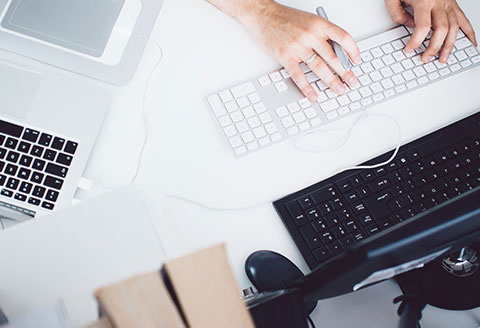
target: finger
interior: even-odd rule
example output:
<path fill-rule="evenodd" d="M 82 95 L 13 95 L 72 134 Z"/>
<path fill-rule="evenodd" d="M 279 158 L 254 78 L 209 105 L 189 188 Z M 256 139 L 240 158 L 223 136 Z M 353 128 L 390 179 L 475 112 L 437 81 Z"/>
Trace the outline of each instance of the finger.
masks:
<path fill-rule="evenodd" d="M 447 14 L 444 9 L 436 9 L 436 8 L 432 11 L 433 21 L 433 33 L 428 46 L 423 55 L 421 59 L 425 62 L 429 61 L 438 53 L 444 42 L 449 30 L 449 23 L 448 19 Z"/>
<path fill-rule="evenodd" d="M 305 75 L 297 62 L 293 61 L 289 61 L 285 66 L 291 77 L 300 90 L 309 100 L 313 102 L 317 100 L 317 95 L 315 91 L 312 87 L 308 82 Z"/>
<path fill-rule="evenodd" d="M 393 21 L 397 24 L 401 24 L 405 25 L 409 27 L 414 27 L 414 20 L 412 16 L 404 9 L 401 1 L 399 0 L 385 0 L 386 6 L 389 13 Z"/>
<path fill-rule="evenodd" d="M 340 95 L 344 94 L 346 90 L 343 84 L 332 72 L 327 65 L 323 59 L 317 56 L 309 65 L 313 72 L 324 82 L 328 85 L 331 90 Z"/>
<path fill-rule="evenodd" d="M 354 40 L 351 35 L 341 28 L 333 24 L 326 30 L 326 36 L 331 40 L 339 44 L 345 51 L 351 59 L 353 63 L 358 64 L 361 62 L 360 52 L 358 46 Z"/>
<path fill-rule="evenodd" d="M 456 14 L 454 10 L 449 10 L 447 13 L 449 25 L 449 30 L 444 42 L 439 58 L 440 62 L 445 63 L 447 62 L 450 55 L 455 44 L 458 33 L 459 27 Z"/>
<path fill-rule="evenodd" d="M 329 44 L 324 41 L 323 44 L 316 45 L 314 49 L 320 56 L 341 78 L 344 81 L 351 87 L 355 86 L 358 82 L 356 77 L 351 70 L 347 71 L 344 67 L 335 53 L 333 49 Z M 317 74 L 322 80 L 328 84 L 322 77 Z M 344 90 L 339 90 L 339 92 L 335 91 L 337 93 L 344 92 Z M 330 89 L 334 90 L 339 86 L 336 86 Z M 312 69 L 313 71 L 313 66 L 310 66 Z"/>
<path fill-rule="evenodd" d="M 456 11 L 457 15 L 457 19 L 460 27 L 467 37 L 475 46 L 475 47 L 479 47 L 476 39 L 475 33 L 472 26 L 470 22 L 465 15 L 463 11 L 459 8 L 457 8 Z"/>
<path fill-rule="evenodd" d="M 407 54 L 411 52 L 419 47 L 425 39 L 429 32 L 431 28 L 431 8 L 424 5 L 417 5 L 414 9 L 415 29 L 410 40 L 407 44 L 404 50 Z"/>

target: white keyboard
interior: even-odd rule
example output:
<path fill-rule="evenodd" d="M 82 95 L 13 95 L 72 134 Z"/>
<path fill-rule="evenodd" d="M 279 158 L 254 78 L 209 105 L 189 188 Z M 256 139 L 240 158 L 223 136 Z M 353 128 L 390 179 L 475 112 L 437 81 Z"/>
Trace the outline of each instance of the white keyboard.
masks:
<path fill-rule="evenodd" d="M 406 55 L 402 50 L 410 39 L 413 30 L 400 26 L 357 43 L 361 52 L 362 63 L 351 68 L 360 81 L 356 87 L 347 91 L 345 95 L 338 96 L 333 92 L 305 65 L 301 64 L 308 80 L 319 95 L 317 103 L 311 103 L 298 89 L 285 69 L 280 69 L 269 74 L 208 96 L 207 100 L 224 137 L 236 157 L 241 157 L 270 145 L 296 136 L 303 132 L 328 124 L 360 110 L 366 109 L 379 103 L 471 68 L 480 64 L 480 53 L 460 30 L 456 43 L 447 64 L 439 63 L 438 57 L 425 65 L 421 60 L 421 55 L 428 45 L 431 33 L 421 47 L 411 55 Z"/>

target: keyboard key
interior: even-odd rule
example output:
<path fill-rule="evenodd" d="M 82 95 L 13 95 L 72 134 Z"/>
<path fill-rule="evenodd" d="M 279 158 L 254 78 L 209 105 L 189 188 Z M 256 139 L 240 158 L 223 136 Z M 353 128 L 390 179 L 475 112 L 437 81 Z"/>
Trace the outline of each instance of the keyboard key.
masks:
<path fill-rule="evenodd" d="M 7 164 L 7 165 L 4 172 L 5 173 L 9 175 L 14 176 L 16 174 L 18 167 L 18 166 L 11 164 Z"/>
<path fill-rule="evenodd" d="M 42 204 L 42 207 L 49 210 L 53 210 L 54 208 L 54 204 L 47 202 L 44 201 Z"/>
<path fill-rule="evenodd" d="M 2 189 L 0 193 L 2 195 L 6 197 L 11 197 L 13 196 L 13 192 L 9 190 L 5 189 Z"/>
<path fill-rule="evenodd" d="M 14 198 L 15 199 L 19 201 L 23 201 L 22 202 L 26 201 L 27 197 L 28 196 L 22 195 L 24 194 L 15 193 Z"/>
<path fill-rule="evenodd" d="M 40 186 L 36 186 L 33 188 L 32 195 L 39 198 L 43 198 L 44 194 L 45 194 L 46 188 Z"/>
<path fill-rule="evenodd" d="M 57 150 L 62 150 L 65 143 L 65 139 L 57 137 L 56 136 L 53 140 L 51 147 Z"/>
<path fill-rule="evenodd" d="M 6 187 L 10 188 L 8 189 L 16 190 L 18 186 L 20 181 L 17 179 L 13 178 L 9 178 L 6 184 Z"/>
<path fill-rule="evenodd" d="M 338 108 L 339 106 L 338 102 L 334 99 L 331 99 L 331 100 L 321 103 L 320 106 L 325 113 L 326 113 L 333 110 Z"/>
<path fill-rule="evenodd" d="M 75 154 L 78 144 L 76 142 L 68 141 L 65 147 L 64 152 L 71 154 Z"/>
<path fill-rule="evenodd" d="M 270 78 L 266 75 L 264 76 L 262 76 L 258 78 L 258 83 L 263 87 L 267 86 L 271 84 L 271 82 Z"/>
<path fill-rule="evenodd" d="M 0 175 L 0 186 L 3 186 L 5 183 L 7 179 L 7 177 L 5 175 L 1 174 Z"/>
<path fill-rule="evenodd" d="M 22 155 L 20 159 L 19 164 L 26 167 L 29 167 L 33 159 L 33 158 L 27 155 Z"/>
<path fill-rule="evenodd" d="M 9 137 L 6 141 L 4 146 L 7 148 L 14 149 L 16 149 L 17 143 L 18 145 L 18 141 L 19 140 L 15 139 Z M 1 119 L 0 121 L 1 123 Z"/>
<path fill-rule="evenodd" d="M 43 160 L 39 159 L 35 159 L 33 163 L 33 168 L 39 171 L 42 171 L 44 167 L 46 162 Z"/>
<path fill-rule="evenodd" d="M 27 180 L 29 179 L 31 172 L 31 170 L 24 168 L 20 167 L 20 168 L 19 172 L 17 176 L 22 179 Z"/>
<path fill-rule="evenodd" d="M 29 194 L 33 187 L 33 184 L 26 182 L 22 182 L 20 186 L 20 189 L 19 189 L 22 193 Z"/>
<path fill-rule="evenodd" d="M 63 184 L 63 180 L 58 178 L 57 178 L 47 175 L 43 184 L 48 187 L 54 188 L 55 189 L 60 190 Z"/>
<path fill-rule="evenodd" d="M 22 139 L 32 142 L 36 142 L 40 134 L 38 131 L 27 128 L 25 128 L 24 135 L 23 133 Z"/>
<path fill-rule="evenodd" d="M 41 157 L 41 156 L 43 152 L 44 148 L 40 146 L 34 145 L 31 150 L 30 154 L 37 157 Z"/>
<path fill-rule="evenodd" d="M 52 139 L 52 135 L 44 133 L 42 133 L 38 142 L 39 144 L 47 147 L 49 146 Z"/>
<path fill-rule="evenodd" d="M 11 123 L 1 120 L 0 121 L 0 133 L 5 134 L 18 138 L 21 136 L 23 129 L 21 126 Z"/>
<path fill-rule="evenodd" d="M 38 206 L 39 204 L 40 206 L 40 200 L 36 198 L 30 197 L 28 199 L 28 203 L 34 205 Z"/>
<path fill-rule="evenodd" d="M 284 92 L 288 90 L 288 87 L 284 81 L 281 81 L 275 84 L 275 86 L 276 90 L 280 93 Z"/>
<path fill-rule="evenodd" d="M 17 152 L 11 151 L 9 151 L 8 156 L 7 154 L 6 160 L 10 162 L 15 163 L 17 162 L 20 156 L 21 155 Z"/>
<path fill-rule="evenodd" d="M 23 141 L 20 141 L 19 145 L 18 146 L 17 150 L 24 153 L 28 153 L 30 149 L 31 145 L 30 144 Z"/>

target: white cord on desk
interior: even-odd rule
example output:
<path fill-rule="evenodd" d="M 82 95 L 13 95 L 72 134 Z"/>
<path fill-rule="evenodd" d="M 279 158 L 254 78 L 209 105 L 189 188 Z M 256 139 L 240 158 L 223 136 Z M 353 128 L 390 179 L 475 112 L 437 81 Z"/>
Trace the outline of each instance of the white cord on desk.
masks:
<path fill-rule="evenodd" d="M 387 165 L 394 160 L 401 146 L 402 137 L 400 124 L 395 119 L 385 114 L 368 114 L 364 115 L 357 118 L 352 126 L 348 127 L 347 138 L 343 141 L 335 148 L 325 151 L 317 151 L 305 150 L 298 147 L 294 140 L 294 146 L 297 150 L 305 152 L 322 153 L 335 150 L 342 147 L 350 137 L 353 130 L 359 123 L 365 120 L 370 116 L 385 117 L 395 124 L 398 134 L 396 146 L 394 152 L 388 160 L 377 164 L 371 165 L 355 166 L 344 168 L 334 173 L 332 176 L 336 175 L 336 174 L 350 170 L 365 169 L 372 169 Z M 265 201 L 242 207 L 223 208 L 219 208 L 203 204 L 197 201 L 180 196 L 166 194 L 166 198 L 174 199 L 189 203 L 208 210 L 217 211 L 242 211 L 266 205 L 284 196 L 285 195 L 280 195 L 276 198 Z M 335 129 L 325 130 L 320 128 L 314 131 L 312 131 L 304 135 L 308 135 L 322 133 L 325 131 L 339 130 Z"/>

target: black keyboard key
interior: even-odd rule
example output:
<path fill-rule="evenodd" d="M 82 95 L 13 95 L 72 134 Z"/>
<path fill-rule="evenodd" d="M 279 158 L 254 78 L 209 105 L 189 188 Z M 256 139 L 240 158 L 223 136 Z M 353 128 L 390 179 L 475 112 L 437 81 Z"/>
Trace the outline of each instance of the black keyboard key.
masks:
<path fill-rule="evenodd" d="M 45 186 L 50 187 L 55 189 L 60 190 L 63 184 L 63 180 L 58 178 L 57 178 L 47 175 L 45 179 L 44 184 Z"/>
<path fill-rule="evenodd" d="M 351 191 L 347 193 L 346 192 L 345 197 L 348 203 L 356 202 L 357 201 L 361 199 L 356 191 Z"/>
<path fill-rule="evenodd" d="M 33 184 L 26 182 L 22 182 L 20 186 L 20 188 L 19 190 L 24 193 L 29 194 L 32 189 L 33 185 Z"/>
<path fill-rule="evenodd" d="M 4 172 L 5 173 L 9 175 L 10 175 L 14 176 L 16 173 L 18 169 L 18 166 L 11 164 L 7 164 L 7 165 Z"/>
<path fill-rule="evenodd" d="M 322 262 L 330 258 L 330 254 L 328 250 L 326 248 L 322 247 L 319 248 L 314 250 L 313 253 L 318 262 Z"/>
<path fill-rule="evenodd" d="M 18 200 L 23 202 L 26 201 L 27 198 L 28 197 L 22 194 L 17 193 L 14 195 L 14 199 Z"/>
<path fill-rule="evenodd" d="M 335 255 L 339 253 L 344 249 L 338 241 L 335 241 L 325 246 L 328 251 L 333 255 Z"/>
<path fill-rule="evenodd" d="M 360 214 L 366 210 L 365 206 L 363 202 L 359 202 L 357 203 L 353 203 L 351 206 L 351 207 L 353 211 L 354 215 L 356 215 Z"/>
<path fill-rule="evenodd" d="M 19 138 L 21 136 L 23 129 L 23 127 L 18 125 L 1 120 L 0 121 L 0 133 L 6 134 L 11 136 Z"/>
<path fill-rule="evenodd" d="M 349 220 L 343 224 L 349 234 L 353 233 L 359 229 L 358 225 L 357 224 L 354 220 Z"/>
<path fill-rule="evenodd" d="M 37 140 L 40 133 L 38 131 L 27 128 L 26 128 L 24 133 L 22 139 L 35 143 Z"/>
<path fill-rule="evenodd" d="M 46 188 L 40 186 L 36 186 L 33 188 L 32 195 L 39 198 L 43 198 L 44 194 L 45 194 Z"/>
<path fill-rule="evenodd" d="M 5 167 L 5 162 L 1 161 L 0 162 L 0 172 L 3 171 L 4 165 Z"/>
<path fill-rule="evenodd" d="M 316 219 L 318 220 L 313 220 L 312 223 L 313 226 L 315 231 L 321 234 L 328 231 L 328 227 L 324 219 Z"/>
<path fill-rule="evenodd" d="M 8 178 L 4 175 L 1 175 L 0 173 L 0 186 L 3 186 L 5 183 L 7 179 Z"/>
<path fill-rule="evenodd" d="M 74 154 L 78 145 L 77 143 L 70 141 L 69 140 L 66 144 L 64 151 L 67 153 Z"/>
<path fill-rule="evenodd" d="M 364 180 L 364 181 L 368 183 L 369 182 L 376 178 L 376 176 L 374 172 L 369 170 L 365 170 L 361 173 L 360 174 Z"/>
<path fill-rule="evenodd" d="M 32 176 L 31 177 L 31 181 L 35 183 L 39 183 L 38 184 L 42 183 L 44 176 L 44 174 L 37 172 L 33 172 Z"/>
<path fill-rule="evenodd" d="M 0 148 L 0 159 L 4 159 L 5 158 L 8 151 L 8 150 L 4 148 Z"/>
<path fill-rule="evenodd" d="M 391 185 L 392 187 L 392 183 L 387 177 L 383 177 L 375 180 L 369 184 L 370 189 L 372 193 L 375 193 L 379 191 L 390 187 Z"/>
<path fill-rule="evenodd" d="M 68 155 L 63 153 L 59 153 L 56 161 L 57 163 L 62 164 L 68 166 L 70 165 L 73 158 L 71 155 Z"/>
<path fill-rule="evenodd" d="M 333 198 L 337 196 L 337 193 L 333 187 L 328 187 L 320 190 L 312 194 L 311 196 L 315 203 L 316 204 L 320 204 Z"/>
<path fill-rule="evenodd" d="M 380 230 L 375 223 L 372 224 L 365 227 L 366 232 L 371 236 L 379 232 L 380 232 Z"/>
<path fill-rule="evenodd" d="M 367 225 L 371 225 L 369 224 L 373 223 L 373 219 L 369 213 L 362 213 L 361 215 L 357 216 L 359 221 L 363 226 Z"/>
<path fill-rule="evenodd" d="M 339 187 L 340 192 L 344 193 L 352 189 L 352 183 L 348 180 L 350 179 L 346 178 L 337 182 L 337 186 Z"/>
<path fill-rule="evenodd" d="M 36 206 L 40 205 L 40 200 L 36 198 L 30 197 L 29 196 L 28 202 L 29 204 L 36 205 Z"/>
<path fill-rule="evenodd" d="M 53 140 L 51 147 L 58 150 L 62 150 L 65 143 L 65 139 L 57 137 L 56 136 Z"/>
<path fill-rule="evenodd" d="M 361 231 L 359 231 L 354 234 L 353 235 L 353 240 L 357 242 L 359 242 L 363 240 L 367 237 L 365 233 Z"/>
<path fill-rule="evenodd" d="M 34 145 L 31 150 L 30 154 L 37 157 L 41 157 L 41 156 L 43 152 L 44 148 L 40 146 Z"/>
<path fill-rule="evenodd" d="M 8 156 L 7 154 L 6 160 L 10 162 L 15 163 L 17 162 L 20 156 L 20 153 L 13 151 L 9 151 Z"/>
<path fill-rule="evenodd" d="M 299 226 L 307 223 L 309 221 L 308 220 L 301 207 L 297 202 L 294 202 L 287 205 L 287 210 L 293 219 L 297 226 Z"/>
<path fill-rule="evenodd" d="M 52 135 L 46 134 L 47 133 L 42 133 L 38 142 L 39 144 L 47 147 L 49 146 L 52 139 Z"/>
<path fill-rule="evenodd" d="M 20 179 L 28 180 L 30 176 L 31 172 L 31 170 L 24 168 L 20 167 L 17 177 L 22 178 Z"/>
<path fill-rule="evenodd" d="M 341 221 L 339 217 L 335 214 L 332 213 L 324 218 L 325 221 L 328 226 L 331 227 L 339 225 Z"/>
<path fill-rule="evenodd" d="M 307 244 L 312 250 L 320 247 L 323 246 L 318 233 L 314 230 L 312 224 L 308 224 L 303 226 L 300 228 L 300 231 Z"/>
<path fill-rule="evenodd" d="M 28 153 L 30 149 L 31 145 L 30 144 L 23 141 L 20 141 L 19 146 L 18 144 L 17 150 L 24 153 Z"/>
<path fill-rule="evenodd" d="M 370 213 L 377 219 L 383 218 L 391 214 L 391 210 L 388 205 L 391 200 L 393 200 L 393 197 L 389 191 L 385 191 L 385 192 L 375 195 L 364 200 L 365 203 L 368 208 Z"/>
<path fill-rule="evenodd" d="M 354 188 L 356 188 L 362 185 L 363 183 L 363 181 L 360 175 L 358 175 L 351 177 L 350 180 L 351 183 Z"/>
<path fill-rule="evenodd" d="M 5 136 L 0 134 L 0 145 L 3 145 L 4 140 L 5 142 L 6 137 Z"/>
<path fill-rule="evenodd" d="M 16 190 L 18 186 L 20 181 L 17 179 L 13 178 L 9 178 L 7 182 L 6 187 L 13 190 Z"/>
<path fill-rule="evenodd" d="M 30 167 L 31 163 L 33 159 L 33 158 L 27 155 L 22 155 L 20 159 L 20 160 L 19 164 L 26 167 Z"/>
<path fill-rule="evenodd" d="M 15 139 L 9 137 L 6 141 L 4 146 L 7 148 L 14 149 L 17 147 L 18 141 L 19 140 Z"/>
<path fill-rule="evenodd" d="M 48 163 L 45 170 L 48 173 L 61 177 L 65 177 L 68 171 L 68 168 L 57 165 L 52 163 Z M 307 208 L 313 206 L 313 204 L 312 202 L 310 206 L 307 206 L 308 204 L 308 200 L 309 199 L 308 197 L 304 199 L 301 202 L 302 207 L 305 206 L 304 208 Z M 304 200 L 307 203 L 303 203 Z"/>
<path fill-rule="evenodd" d="M 11 197 L 13 196 L 13 192 L 9 190 L 5 189 L 2 189 L 0 193 L 2 195 L 7 197 Z"/>
<path fill-rule="evenodd" d="M 316 220 L 321 218 L 319 211 L 316 209 L 314 208 L 307 211 L 307 216 L 310 221 Z"/>
<path fill-rule="evenodd" d="M 49 210 L 53 210 L 54 208 L 54 204 L 47 202 L 44 201 L 42 204 L 42 207 Z"/>
<path fill-rule="evenodd" d="M 46 162 L 43 160 L 39 159 L 35 159 L 32 167 L 37 170 L 42 171 L 44 169 L 45 165 Z"/>
<path fill-rule="evenodd" d="M 57 153 L 56 151 L 49 149 L 47 149 L 44 154 L 43 158 L 47 160 L 52 161 L 54 160 Z"/>
<path fill-rule="evenodd" d="M 52 202 L 56 202 L 58 198 L 59 194 L 57 191 L 51 190 L 49 189 L 45 197 L 48 200 Z"/>
<path fill-rule="evenodd" d="M 314 205 L 314 203 L 311 197 L 307 196 L 303 198 L 298 200 L 298 201 L 300 205 L 303 209 L 307 209 L 313 207 Z M 57 173 L 51 173 L 53 174 L 60 176 L 60 174 L 57 174 L 58 172 L 63 169 L 65 175 L 67 169 L 60 166 L 56 166 L 54 170 L 55 171 L 57 172 Z M 47 166 L 47 173 L 50 173 L 52 172 L 48 172 L 48 164 Z M 65 176 L 64 174 L 63 177 Z"/>
<path fill-rule="evenodd" d="M 377 177 L 380 177 L 387 173 L 387 169 L 386 168 L 382 166 L 383 167 L 381 167 L 374 169 L 374 171 Z"/>

